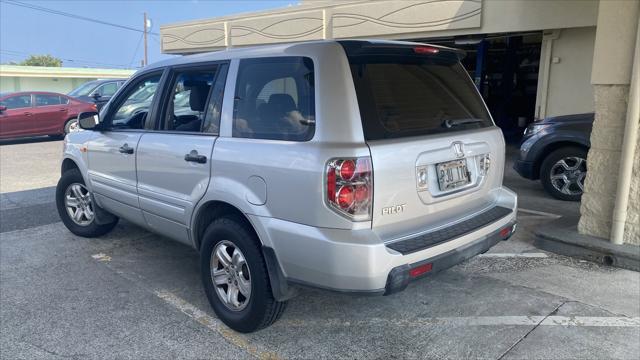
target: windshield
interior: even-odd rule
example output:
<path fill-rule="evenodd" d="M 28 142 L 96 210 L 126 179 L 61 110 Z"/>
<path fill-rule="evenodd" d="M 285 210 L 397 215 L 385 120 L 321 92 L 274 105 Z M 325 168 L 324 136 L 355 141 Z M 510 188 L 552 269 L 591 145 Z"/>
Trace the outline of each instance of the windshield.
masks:
<path fill-rule="evenodd" d="M 74 97 L 85 96 L 89 95 L 95 88 L 97 86 L 97 82 L 91 81 L 86 83 L 85 83 L 68 93 L 67 95 Z"/>
<path fill-rule="evenodd" d="M 386 55 L 362 55 L 349 57 L 366 139 L 370 140 L 414 136 L 486 127 L 491 126 L 492 122 L 482 100 L 465 70 L 456 58 L 436 56 Z"/>

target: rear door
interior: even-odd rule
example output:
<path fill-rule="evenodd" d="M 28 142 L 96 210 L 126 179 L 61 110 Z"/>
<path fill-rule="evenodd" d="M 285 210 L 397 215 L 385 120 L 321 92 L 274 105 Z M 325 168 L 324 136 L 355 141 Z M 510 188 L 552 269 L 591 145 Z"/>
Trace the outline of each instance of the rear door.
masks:
<path fill-rule="evenodd" d="M 40 133 L 45 134 L 58 134 L 63 132 L 64 123 L 68 117 L 68 109 L 67 105 L 62 104 L 60 96 L 55 94 L 34 94 L 35 103 L 34 114 L 34 119 Z"/>
<path fill-rule="evenodd" d="M 155 230 L 177 240 L 189 243 L 188 229 L 193 208 L 204 195 L 211 175 L 211 157 L 218 134 L 222 101 L 227 69 L 227 63 L 216 63 L 200 66 L 177 67 L 173 69 L 162 97 L 159 120 L 155 130 L 145 133 L 139 142 L 137 159 L 138 195 L 146 223 Z"/>
<path fill-rule="evenodd" d="M 381 232 L 384 239 L 444 225 L 487 208 L 492 202 L 491 190 L 501 185 L 504 150 L 504 142 L 500 130 L 494 126 L 488 111 L 465 70 L 459 62 L 458 53 L 449 49 L 423 46 L 376 46 L 350 45 L 348 41 L 345 45 L 350 62 L 366 139 L 371 153 L 374 177 L 374 195 L 372 221 L 373 227 Z"/>

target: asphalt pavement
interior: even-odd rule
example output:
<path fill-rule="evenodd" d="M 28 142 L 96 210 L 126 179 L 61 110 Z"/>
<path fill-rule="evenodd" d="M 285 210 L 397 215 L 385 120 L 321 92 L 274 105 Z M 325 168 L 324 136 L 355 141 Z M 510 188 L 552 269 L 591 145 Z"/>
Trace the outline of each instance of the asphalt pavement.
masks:
<path fill-rule="evenodd" d="M 547 253 L 533 247 L 532 230 L 557 217 L 578 214 L 579 204 L 554 200 L 544 193 L 539 183 L 521 179 L 506 165 L 505 184 L 519 193 L 519 231 L 511 240 L 499 244 L 488 252 L 432 277 L 411 284 L 406 291 L 387 297 L 357 297 L 304 288 L 291 302 L 280 321 L 256 334 L 238 334 L 224 326 L 210 309 L 200 283 L 197 253 L 192 249 L 122 221 L 111 234 L 97 239 L 76 238 L 59 222 L 53 200 L 55 183 L 58 179 L 62 142 L 44 140 L 0 143 L 0 351 L 1 359 L 68 358 L 157 359 L 161 358 L 216 359 L 249 358 L 521 358 L 618 358 L 637 359 L 640 352 L 640 274 Z"/>

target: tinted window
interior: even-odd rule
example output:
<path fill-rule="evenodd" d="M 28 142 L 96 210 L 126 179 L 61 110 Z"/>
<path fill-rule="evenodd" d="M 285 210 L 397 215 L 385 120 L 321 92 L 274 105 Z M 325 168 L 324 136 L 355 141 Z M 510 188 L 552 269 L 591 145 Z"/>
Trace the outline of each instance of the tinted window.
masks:
<path fill-rule="evenodd" d="M 246 59 L 241 60 L 238 72 L 234 109 L 233 136 L 237 137 L 297 141 L 305 141 L 312 138 L 315 130 L 314 69 L 311 59 L 302 57 L 278 57 L 274 58 Z"/>
<path fill-rule="evenodd" d="M 61 105 L 62 104 L 69 104 L 69 99 L 63 96 L 60 96 Z"/>
<path fill-rule="evenodd" d="M 457 58 L 432 56 L 396 56 L 379 55 L 350 57 L 351 66 L 359 104 L 366 140 L 373 140 L 387 138 L 412 136 L 492 126 L 489 114 L 469 77 Z"/>
<path fill-rule="evenodd" d="M 31 95 L 22 95 L 18 96 L 10 97 L 1 101 L 0 100 L 0 105 L 5 106 L 9 109 L 13 109 L 31 107 Z"/>
<path fill-rule="evenodd" d="M 220 79 L 226 72 L 226 65 L 214 66 L 210 68 L 202 68 L 191 70 L 178 71 L 175 76 L 164 114 L 164 130 L 178 131 L 218 133 L 222 88 L 218 85 L 225 79 Z"/>
<path fill-rule="evenodd" d="M 110 97 L 110 96 L 114 95 L 118 88 L 118 86 L 116 82 L 110 82 L 112 83 L 107 83 L 99 87 L 95 92 L 102 96 Z"/>
<path fill-rule="evenodd" d="M 60 105 L 61 101 L 60 100 L 60 96 L 56 95 L 35 94 L 35 98 L 36 106 L 43 106 Z"/>
<path fill-rule="evenodd" d="M 127 88 L 126 92 L 117 98 L 117 104 L 115 109 L 109 114 L 113 114 L 111 121 L 113 127 L 119 129 L 143 129 L 149 111 L 161 77 L 160 73 L 156 74 L 150 75 L 139 80 Z"/>

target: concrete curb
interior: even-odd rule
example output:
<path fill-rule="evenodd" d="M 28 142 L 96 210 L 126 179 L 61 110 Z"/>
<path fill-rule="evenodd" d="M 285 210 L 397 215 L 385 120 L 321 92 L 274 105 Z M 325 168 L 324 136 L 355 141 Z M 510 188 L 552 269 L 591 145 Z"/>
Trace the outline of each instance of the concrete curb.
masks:
<path fill-rule="evenodd" d="M 619 245 L 613 244 L 604 239 L 578 233 L 577 229 L 578 217 L 563 217 L 550 222 L 543 227 L 533 231 L 536 237 L 534 245 L 541 249 L 563 255 L 579 258 L 604 264 L 636 271 L 640 271 L 640 246 L 628 245 Z"/>

